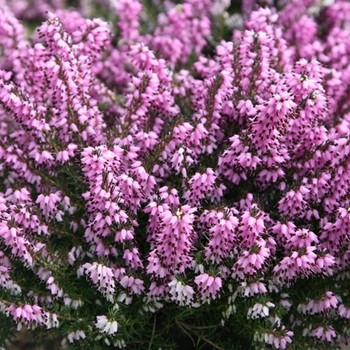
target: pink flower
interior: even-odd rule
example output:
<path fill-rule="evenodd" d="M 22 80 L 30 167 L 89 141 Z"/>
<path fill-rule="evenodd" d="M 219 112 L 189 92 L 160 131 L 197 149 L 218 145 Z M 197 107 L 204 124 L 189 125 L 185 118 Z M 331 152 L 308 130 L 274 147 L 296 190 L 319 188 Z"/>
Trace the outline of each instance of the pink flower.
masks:
<path fill-rule="evenodd" d="M 78 278 L 83 274 L 87 276 L 88 278 L 106 298 L 107 300 L 112 301 L 115 290 L 115 281 L 114 274 L 112 269 L 101 264 L 94 262 L 93 264 L 87 263 L 81 266 L 78 271 Z"/>
<path fill-rule="evenodd" d="M 274 346 L 274 348 L 279 349 L 286 349 L 288 343 L 292 343 L 292 338 L 294 334 L 292 331 L 287 331 L 283 325 L 280 330 L 274 329 L 276 330 L 272 333 L 256 333 L 254 337 L 257 340 L 263 341 L 267 344 Z"/>
<path fill-rule="evenodd" d="M 206 198 L 212 201 L 218 200 L 221 198 L 226 187 L 222 184 L 218 185 L 215 184 L 217 176 L 216 175 L 211 168 L 208 168 L 204 174 L 197 173 L 188 181 L 190 186 L 189 190 L 185 192 L 183 197 L 192 205 L 199 205 L 200 201 Z"/>
<path fill-rule="evenodd" d="M 224 212 L 216 212 L 207 213 L 207 215 L 215 215 L 217 219 L 214 225 L 210 227 L 209 231 L 210 233 L 210 240 L 208 244 L 205 248 L 205 259 L 215 263 L 221 263 L 225 259 L 230 257 L 233 253 L 234 244 L 237 240 L 237 234 L 236 229 L 238 225 L 238 218 L 233 215 L 231 211 L 228 209 Z"/>
<path fill-rule="evenodd" d="M 220 290 L 222 286 L 222 281 L 220 277 L 215 277 L 210 275 L 206 273 L 203 273 L 197 276 L 196 276 L 194 281 L 197 285 L 198 290 L 200 294 L 201 299 L 202 299 L 210 303 L 210 300 L 215 299 L 218 297 L 218 293 Z"/>
<path fill-rule="evenodd" d="M 9 271 L 10 273 L 10 268 L 5 266 L 0 266 L 0 285 L 3 289 L 8 290 L 11 294 L 16 295 L 21 293 L 21 289 L 19 285 L 17 284 L 12 280 Z"/>
<path fill-rule="evenodd" d="M 290 256 L 285 257 L 274 267 L 273 272 L 275 282 L 282 285 L 288 285 L 296 278 L 300 276 L 309 276 L 317 272 L 321 272 L 315 266 L 317 255 L 313 252 L 317 249 L 313 245 L 308 247 L 303 247 L 298 250 L 291 253 Z"/>
<path fill-rule="evenodd" d="M 128 289 L 132 295 L 133 294 L 140 295 L 144 290 L 145 289 L 143 281 L 137 278 L 132 277 L 134 276 L 130 276 L 124 275 L 119 282 L 123 287 Z"/>
<path fill-rule="evenodd" d="M 190 253 L 193 248 L 192 247 L 193 241 L 195 237 L 195 233 L 193 229 L 193 224 L 195 217 L 194 213 L 196 212 L 197 208 L 192 208 L 188 204 L 177 209 L 175 213 L 169 210 L 170 209 L 160 212 L 160 220 L 156 221 L 155 247 L 150 253 L 148 259 L 149 263 L 147 269 L 149 273 L 154 273 L 160 277 L 164 277 L 164 275 L 168 269 L 180 273 L 184 272 L 187 267 L 190 267 L 193 259 Z"/>
<path fill-rule="evenodd" d="M 279 201 L 279 210 L 282 214 L 286 215 L 288 214 L 294 216 L 303 216 L 308 206 L 306 199 L 308 198 L 309 191 L 306 187 L 302 186 L 296 191 L 292 190 L 288 191 L 284 197 Z"/>
<path fill-rule="evenodd" d="M 270 256 L 270 249 L 266 248 L 266 243 L 263 241 L 261 241 L 252 247 L 250 251 L 246 250 L 241 254 L 232 269 L 234 275 L 244 280 L 248 276 L 254 275 L 262 269 L 266 262 L 266 261 Z"/>
<path fill-rule="evenodd" d="M 248 284 L 245 282 L 241 282 L 241 286 L 240 287 L 242 292 L 241 292 L 243 296 L 248 297 L 252 296 L 256 294 L 264 294 L 268 291 L 267 290 L 265 286 L 264 283 L 260 282 L 252 282 Z"/>
<path fill-rule="evenodd" d="M 330 343 L 332 343 L 333 340 L 337 335 L 333 327 L 332 326 L 328 327 L 318 326 L 318 327 L 312 330 L 311 335 L 312 336 L 321 340 L 325 340 L 329 342 Z"/>
<path fill-rule="evenodd" d="M 117 3 L 116 8 L 117 14 L 120 19 L 118 22 L 118 26 L 120 29 L 122 38 L 127 41 L 134 41 L 138 39 L 139 35 L 138 29 L 139 25 L 139 20 L 138 15 L 142 10 L 142 6 L 139 1 L 133 0 L 132 1 L 128 0 L 122 0 Z"/>
<path fill-rule="evenodd" d="M 61 192 L 57 191 L 59 192 L 49 194 L 49 195 L 40 194 L 37 199 L 36 202 L 40 207 L 44 216 L 48 218 L 50 216 L 52 216 L 57 213 L 58 207 L 57 209 L 57 204 L 61 202 Z"/>
<path fill-rule="evenodd" d="M 300 313 L 304 313 L 317 314 L 317 313 L 330 311 L 332 309 L 337 309 L 338 303 L 339 302 L 336 296 L 333 295 L 333 293 L 328 291 L 320 298 L 315 300 L 311 300 L 306 304 L 299 304 L 298 306 L 298 310 Z"/>
<path fill-rule="evenodd" d="M 20 325 L 22 323 L 28 327 L 34 326 L 34 327 L 42 325 L 46 326 L 47 330 L 53 327 L 58 327 L 59 325 L 56 314 L 47 312 L 37 305 L 32 305 L 26 304 L 23 306 L 19 306 L 17 307 L 12 303 L 5 311 L 8 317 L 10 314 L 16 322 Z"/>

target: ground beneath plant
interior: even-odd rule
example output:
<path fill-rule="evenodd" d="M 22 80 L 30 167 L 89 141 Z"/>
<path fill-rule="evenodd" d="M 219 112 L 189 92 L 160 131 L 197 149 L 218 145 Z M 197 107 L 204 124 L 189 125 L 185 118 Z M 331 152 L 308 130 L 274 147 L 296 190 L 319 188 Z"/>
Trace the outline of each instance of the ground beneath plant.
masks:
<path fill-rule="evenodd" d="M 8 342 L 4 348 L 0 348 L 0 350 L 67 350 L 68 346 L 67 341 L 60 338 L 53 338 L 45 335 L 45 333 L 40 336 L 41 340 L 35 336 L 25 328 L 23 328 L 18 333 L 16 337 L 12 342 Z"/>

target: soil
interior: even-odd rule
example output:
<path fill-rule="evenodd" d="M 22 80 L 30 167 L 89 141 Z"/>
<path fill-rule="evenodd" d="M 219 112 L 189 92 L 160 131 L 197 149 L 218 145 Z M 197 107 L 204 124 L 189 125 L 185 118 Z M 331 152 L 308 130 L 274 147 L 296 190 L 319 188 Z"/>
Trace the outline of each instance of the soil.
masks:
<path fill-rule="evenodd" d="M 24 328 L 22 328 L 13 341 L 7 343 L 4 348 L 0 348 L 0 350 L 68 350 L 67 342 L 65 339 L 48 337 L 45 334 L 45 332 L 41 332 L 41 333 L 37 335 L 33 335 L 33 333 Z"/>

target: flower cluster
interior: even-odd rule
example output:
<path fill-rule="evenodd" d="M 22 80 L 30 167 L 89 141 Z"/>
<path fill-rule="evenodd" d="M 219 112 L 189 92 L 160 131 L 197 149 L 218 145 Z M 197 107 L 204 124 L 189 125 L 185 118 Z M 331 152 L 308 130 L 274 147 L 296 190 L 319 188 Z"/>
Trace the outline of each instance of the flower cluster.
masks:
<path fill-rule="evenodd" d="M 121 348 L 171 348 L 174 327 L 190 337 L 199 347 L 204 341 L 218 348 L 228 348 L 237 340 L 259 348 L 335 348 L 350 340 L 350 284 L 350 4 L 346 1 L 286 0 L 244 0 L 241 7 L 225 0 L 185 0 L 181 2 L 151 0 L 85 1 L 76 2 L 60 0 L 10 1 L 0 0 L 0 321 L 8 326 L 0 342 L 10 337 L 14 326 L 60 333 L 76 348 L 103 348 L 111 345 Z M 43 22 L 34 32 L 32 26 Z"/>

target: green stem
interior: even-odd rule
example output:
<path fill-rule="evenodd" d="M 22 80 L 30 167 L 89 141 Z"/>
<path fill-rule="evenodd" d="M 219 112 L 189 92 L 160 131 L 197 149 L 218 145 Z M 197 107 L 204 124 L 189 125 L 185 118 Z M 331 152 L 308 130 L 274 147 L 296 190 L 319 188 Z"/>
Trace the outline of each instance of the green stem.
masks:
<path fill-rule="evenodd" d="M 156 313 L 154 316 L 154 320 L 153 324 L 152 333 L 150 341 L 148 348 L 148 350 L 151 350 L 151 348 L 155 334 L 156 322 Z"/>

